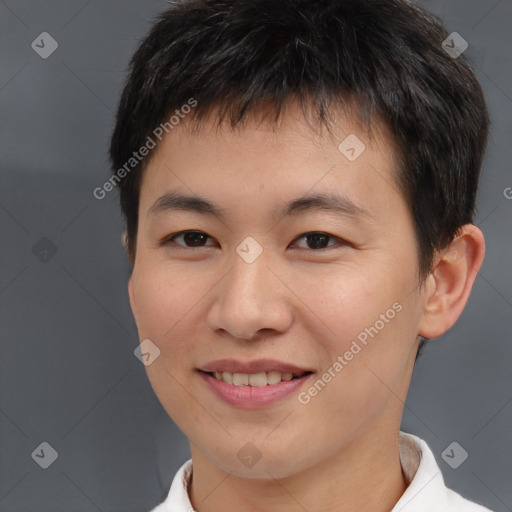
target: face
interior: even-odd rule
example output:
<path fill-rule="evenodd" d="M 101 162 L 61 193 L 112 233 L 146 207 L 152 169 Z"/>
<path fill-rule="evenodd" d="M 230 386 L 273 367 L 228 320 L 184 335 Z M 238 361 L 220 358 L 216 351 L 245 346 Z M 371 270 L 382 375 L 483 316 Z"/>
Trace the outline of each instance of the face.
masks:
<path fill-rule="evenodd" d="M 418 260 L 412 219 L 395 182 L 393 151 L 384 127 L 376 128 L 373 141 L 350 117 L 337 120 L 335 138 L 315 134 L 292 103 L 277 127 L 252 115 L 243 128 L 234 131 L 224 124 L 217 130 L 208 118 L 198 134 L 187 131 L 185 121 L 163 139 L 145 170 L 141 188 L 136 259 L 129 285 L 130 300 L 141 341 L 148 339 L 161 350 L 158 358 L 146 367 L 150 382 L 165 410 L 190 440 L 192 455 L 233 474 L 253 478 L 284 477 L 324 462 L 366 438 L 375 439 L 398 428 L 415 357 L 423 297 L 418 285 Z M 235 359 L 230 373 L 260 373 L 291 363 L 298 374 L 307 369 L 307 376 L 264 386 L 238 387 L 202 373 L 220 359 Z M 260 359 L 277 360 L 276 366 L 242 367 Z M 262 457 L 255 466 L 243 463 L 246 451 Z M 179 195 L 201 198 L 204 202 L 176 200 Z M 339 201 L 327 200 L 334 193 Z"/>

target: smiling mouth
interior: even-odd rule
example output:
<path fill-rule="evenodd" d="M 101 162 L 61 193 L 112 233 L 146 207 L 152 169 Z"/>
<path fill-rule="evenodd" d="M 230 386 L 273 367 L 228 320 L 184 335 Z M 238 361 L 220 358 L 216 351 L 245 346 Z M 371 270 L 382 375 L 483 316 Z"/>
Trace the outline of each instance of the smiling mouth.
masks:
<path fill-rule="evenodd" d="M 254 374 L 225 372 L 206 372 L 198 370 L 228 384 L 239 386 L 262 387 L 277 384 L 283 381 L 295 380 L 311 374 L 311 371 L 306 371 L 298 373 L 281 372 L 275 371 L 252 373 Z"/>

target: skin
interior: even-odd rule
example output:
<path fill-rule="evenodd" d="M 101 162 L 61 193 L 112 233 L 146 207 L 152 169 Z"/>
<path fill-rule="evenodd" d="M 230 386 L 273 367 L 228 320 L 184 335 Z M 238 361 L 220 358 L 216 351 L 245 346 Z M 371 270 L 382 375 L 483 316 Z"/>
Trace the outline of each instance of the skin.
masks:
<path fill-rule="evenodd" d="M 250 115 L 245 126 L 235 131 L 224 125 L 214 128 L 215 112 L 203 121 L 201 131 L 192 133 L 186 120 L 167 135 L 150 157 L 141 185 L 136 259 L 127 288 L 140 339 L 150 338 L 161 350 L 160 358 L 146 368 L 151 385 L 168 414 L 189 439 L 193 465 L 193 478 L 189 493 L 192 505 L 200 512 L 226 511 L 390 511 L 406 489 L 399 458 L 398 439 L 401 418 L 418 346 L 418 335 L 437 338 L 455 323 L 466 303 L 484 256 L 484 237 L 477 227 L 468 223 L 449 248 L 436 254 L 434 269 L 421 287 L 418 278 L 418 257 L 411 215 L 395 184 L 393 148 L 385 126 L 376 121 L 374 141 L 349 114 L 336 118 L 335 138 L 313 132 L 292 101 L 277 126 L 256 113 Z M 346 352 L 357 335 L 372 325 L 398 300 L 403 309 L 306 405 L 300 403 L 295 393 L 263 409 L 246 410 L 228 405 L 214 396 L 194 370 L 218 358 L 232 357 L 246 361 L 268 356 L 314 370 L 318 377 Z M 272 215 L 277 206 L 311 192 L 328 192 L 338 190 L 366 209 L 373 218 L 359 219 L 321 210 L 275 219 Z M 147 215 L 152 205 L 166 191 L 198 195 L 223 207 L 226 217 L 176 210 Z M 348 134 L 356 134 L 367 148 L 355 161 L 348 161 L 337 146 Z M 250 265 L 236 253 L 236 247 L 249 235 L 261 245 L 263 253 Z M 159 241 L 182 230 L 198 230 L 209 236 L 194 248 L 181 236 L 160 246 Z M 249 441 L 261 452 L 261 459 L 250 468 L 241 463 L 236 453 Z M 319 250 L 301 235 L 311 232 L 328 233 L 327 249 Z"/>

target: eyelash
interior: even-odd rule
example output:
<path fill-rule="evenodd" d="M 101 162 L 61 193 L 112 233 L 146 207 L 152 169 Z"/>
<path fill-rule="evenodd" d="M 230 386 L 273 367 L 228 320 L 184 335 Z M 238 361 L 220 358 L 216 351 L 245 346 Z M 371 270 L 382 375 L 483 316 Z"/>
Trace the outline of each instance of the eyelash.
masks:
<path fill-rule="evenodd" d="M 172 243 L 182 248 L 187 249 L 200 249 L 204 247 L 213 247 L 211 246 L 204 246 L 192 247 L 177 243 L 173 241 L 176 237 L 187 234 L 192 233 L 206 235 L 209 239 L 213 238 L 201 231 L 195 230 L 184 230 L 167 236 L 160 241 L 158 245 L 163 246 Z M 309 235 L 322 235 L 338 242 L 338 247 L 343 246 L 349 246 L 350 244 L 344 240 L 337 237 L 324 232 L 315 231 L 304 233 L 297 237 L 294 241 L 303 239 Z M 328 246 L 323 248 L 315 249 L 308 249 L 315 252 L 321 252 L 329 250 L 334 248 L 337 246 Z M 299 250 L 303 250 L 306 248 L 299 248 Z"/>

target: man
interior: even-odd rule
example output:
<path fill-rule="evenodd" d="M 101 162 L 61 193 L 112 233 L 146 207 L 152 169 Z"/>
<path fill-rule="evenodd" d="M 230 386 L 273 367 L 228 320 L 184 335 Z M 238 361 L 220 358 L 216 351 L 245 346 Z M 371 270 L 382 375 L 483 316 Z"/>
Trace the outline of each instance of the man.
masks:
<path fill-rule="evenodd" d="M 164 409 L 189 439 L 192 458 L 179 469 L 166 500 L 155 511 L 280 511 L 487 511 L 446 488 L 432 453 L 423 440 L 399 431 L 403 407 L 420 344 L 447 331 L 461 314 L 483 260 L 485 243 L 482 232 L 472 223 L 480 168 L 486 144 L 489 121 L 481 89 L 465 59 L 442 47 L 448 33 L 431 15 L 404 0 L 257 0 L 196 0 L 177 2 L 161 16 L 132 59 L 130 74 L 122 95 L 111 145 L 112 167 L 126 221 L 126 245 L 133 270 L 127 290 L 144 351 L 160 354 L 147 368 L 148 377 Z"/>

